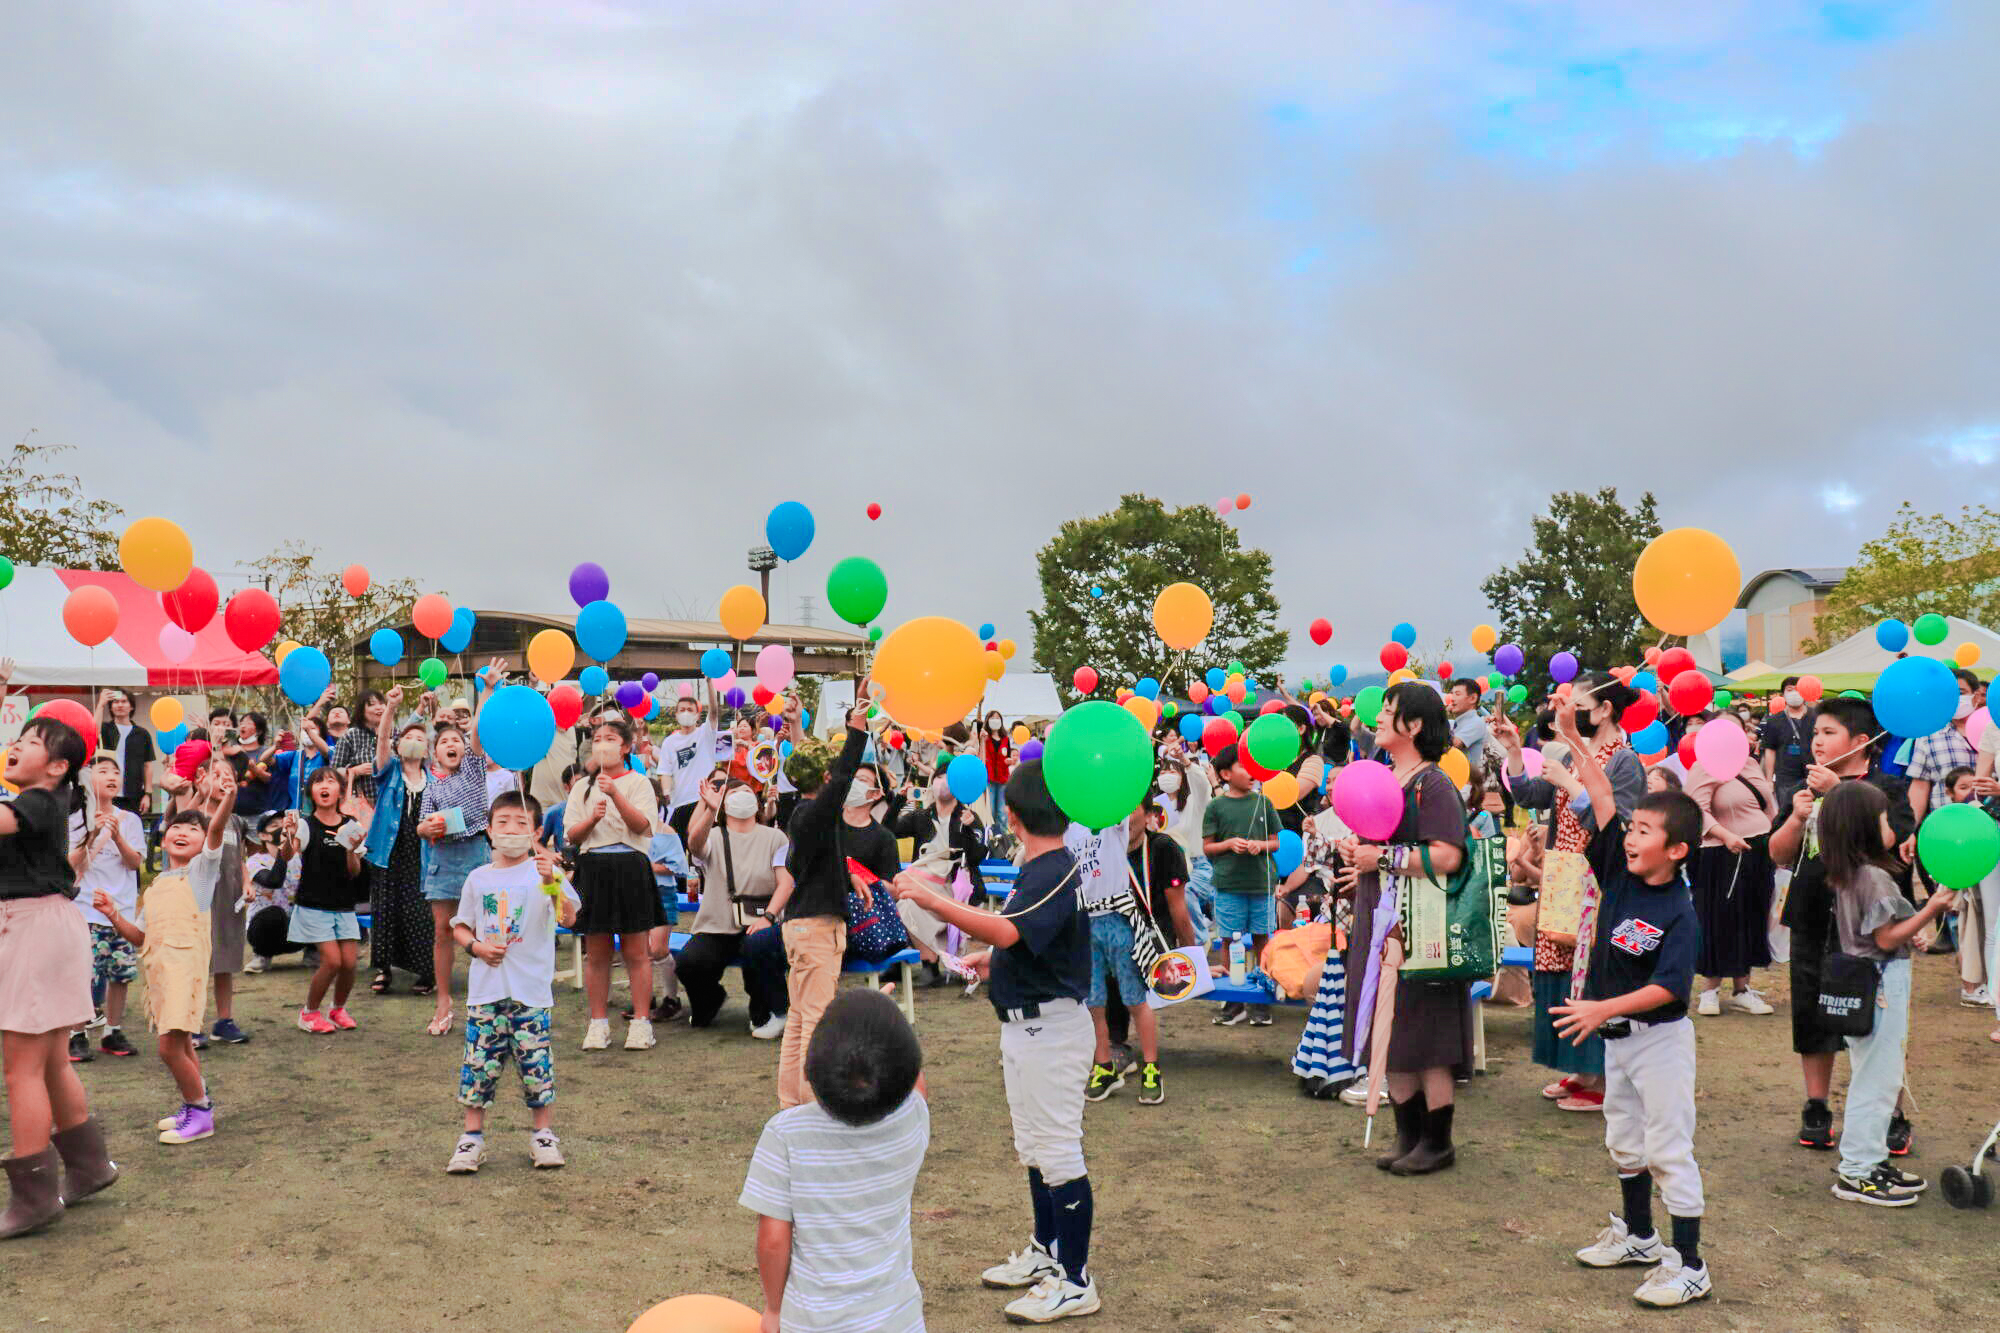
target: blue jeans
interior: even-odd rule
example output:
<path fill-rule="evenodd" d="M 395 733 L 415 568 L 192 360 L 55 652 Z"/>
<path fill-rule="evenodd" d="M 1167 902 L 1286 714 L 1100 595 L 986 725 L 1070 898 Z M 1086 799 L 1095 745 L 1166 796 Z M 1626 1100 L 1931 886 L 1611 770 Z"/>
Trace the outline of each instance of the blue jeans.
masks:
<path fill-rule="evenodd" d="M 1191 860 L 1189 881 L 1185 898 L 1187 908 L 1198 944 L 1206 948 L 1211 942 L 1214 933 L 1211 925 L 1216 897 L 1212 881 L 1212 864 L 1205 855 L 1196 855 Z"/>
<path fill-rule="evenodd" d="M 1864 1179 L 1887 1160 L 1886 1136 L 1904 1076 L 1911 990 L 1911 961 L 1898 958 L 1882 964 L 1874 1029 L 1868 1037 L 1847 1036 L 1851 1075 L 1839 1145 L 1841 1174 L 1851 1179 Z"/>
<path fill-rule="evenodd" d="M 988 782 L 987 789 L 992 816 L 991 826 L 994 831 L 1003 831 L 1005 827 L 1005 784 Z"/>
<path fill-rule="evenodd" d="M 426 901 L 456 902 L 460 899 L 466 878 L 475 869 L 488 863 L 491 857 L 491 845 L 486 836 L 482 833 L 461 839 L 424 842 L 422 850 L 423 895 Z"/>

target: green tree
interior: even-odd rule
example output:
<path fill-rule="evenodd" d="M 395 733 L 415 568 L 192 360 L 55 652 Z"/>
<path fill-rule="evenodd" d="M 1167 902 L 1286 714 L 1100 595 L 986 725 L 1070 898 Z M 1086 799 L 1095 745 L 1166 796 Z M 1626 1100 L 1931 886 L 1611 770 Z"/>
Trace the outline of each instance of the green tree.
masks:
<path fill-rule="evenodd" d="M 1271 589 L 1271 561 L 1265 552 L 1240 546 L 1237 531 L 1202 504 L 1169 511 L 1157 498 L 1131 493 L 1110 513 L 1068 521 L 1036 556 L 1044 606 L 1031 614 L 1036 662 L 1053 674 L 1064 703 L 1077 701 L 1070 680 L 1077 666 L 1094 666 L 1105 691 L 1150 675 L 1178 693 L 1205 667 L 1239 659 L 1252 673 L 1267 673 L 1287 652 L 1288 634 L 1276 626 L 1279 605 Z M 1152 606 L 1160 589 L 1179 581 L 1193 582 L 1208 594 L 1215 608 L 1214 624 L 1207 638 L 1187 654 L 1186 671 L 1179 670 L 1181 654 L 1167 648 L 1152 627 Z M 1091 597 L 1093 586 L 1102 589 L 1102 598 Z"/>
<path fill-rule="evenodd" d="M 34 443 L 32 430 L 0 458 L 0 552 L 19 565 L 74 569 L 111 570 L 118 569 L 117 534 L 112 525 L 123 513 L 117 505 L 88 496 L 78 476 L 45 470 L 56 456 L 72 451 L 71 446 Z"/>
<path fill-rule="evenodd" d="M 1856 561 L 1830 595 L 1817 624 L 1817 638 L 1801 646 L 1806 654 L 1819 652 L 1886 617 L 1911 621 L 1926 613 L 1960 617 L 1982 625 L 2000 624 L 2000 514 L 1983 505 L 1963 507 L 1956 519 L 1947 514 L 1919 514 L 1905 501 L 1885 535 L 1862 546 Z"/>
<path fill-rule="evenodd" d="M 1557 651 L 1570 651 L 1588 669 L 1636 662 L 1655 637 L 1637 608 L 1632 589 L 1632 572 L 1645 545 L 1660 533 L 1654 497 L 1648 492 L 1630 509 L 1619 500 L 1615 487 L 1594 493 L 1565 491 L 1552 494 L 1547 514 L 1532 518 L 1532 542 L 1519 561 L 1488 576 L 1480 585 L 1493 612 L 1500 643 L 1514 643 L 1522 649 L 1528 662 L 1522 673 L 1534 694 L 1548 689 L 1547 659 Z"/>
<path fill-rule="evenodd" d="M 373 577 L 370 586 L 360 598 L 349 596 L 341 581 L 341 568 L 320 564 L 319 549 L 292 540 L 252 564 L 283 611 L 277 641 L 291 640 L 322 649 L 332 664 L 337 697 L 349 698 L 357 682 L 355 643 L 376 628 L 405 623 L 419 591 L 415 580 Z M 406 638 L 405 670 L 409 688 L 416 688 L 415 665 L 426 654 L 413 652 L 420 645 Z M 463 663 L 468 673 L 473 664 Z"/>

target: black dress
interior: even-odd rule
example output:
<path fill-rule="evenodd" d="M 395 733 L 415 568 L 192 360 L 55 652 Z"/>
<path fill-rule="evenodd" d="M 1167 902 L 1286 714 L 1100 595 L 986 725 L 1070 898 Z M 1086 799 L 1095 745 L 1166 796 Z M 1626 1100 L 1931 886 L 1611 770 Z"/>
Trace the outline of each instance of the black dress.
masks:
<path fill-rule="evenodd" d="M 415 974 L 419 985 L 432 985 L 434 928 L 431 913 L 422 893 L 422 849 L 416 830 L 423 791 L 405 789 L 405 808 L 384 869 L 378 869 L 373 878 L 373 916 L 371 956 L 375 970 L 401 969 Z"/>

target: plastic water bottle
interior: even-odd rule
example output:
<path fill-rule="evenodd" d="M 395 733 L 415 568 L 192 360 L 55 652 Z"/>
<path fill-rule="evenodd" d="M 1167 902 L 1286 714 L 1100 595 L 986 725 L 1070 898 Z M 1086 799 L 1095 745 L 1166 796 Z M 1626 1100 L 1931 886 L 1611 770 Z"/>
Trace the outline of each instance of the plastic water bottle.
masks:
<path fill-rule="evenodd" d="M 1298 902 L 1294 925 L 1294 929 L 1311 925 L 1313 918 L 1306 899 L 1302 895 Z"/>
<path fill-rule="evenodd" d="M 1247 973 L 1246 964 L 1246 950 L 1242 934 L 1239 932 L 1232 935 L 1228 951 L 1228 963 L 1230 983 L 1235 986 L 1242 986 L 1246 984 Z"/>

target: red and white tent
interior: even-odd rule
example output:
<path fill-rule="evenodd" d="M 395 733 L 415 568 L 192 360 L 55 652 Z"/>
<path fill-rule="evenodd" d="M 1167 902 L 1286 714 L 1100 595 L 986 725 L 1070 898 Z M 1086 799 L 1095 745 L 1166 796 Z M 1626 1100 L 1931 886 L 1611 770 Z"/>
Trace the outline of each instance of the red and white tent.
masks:
<path fill-rule="evenodd" d="M 168 661 L 159 644 L 160 630 L 169 623 L 157 592 L 144 588 L 125 573 L 17 567 L 13 582 L 0 592 L 0 655 L 15 658 L 14 689 L 93 689 L 114 686 L 129 689 L 206 690 L 221 687 L 272 685 L 278 681 L 277 667 L 261 653 L 244 653 L 225 634 L 221 611 L 195 635 L 194 652 L 181 664 Z M 108 589 L 118 602 L 119 618 L 112 637 L 93 649 L 78 643 L 63 626 L 62 607 L 71 590 L 90 583 Z"/>

